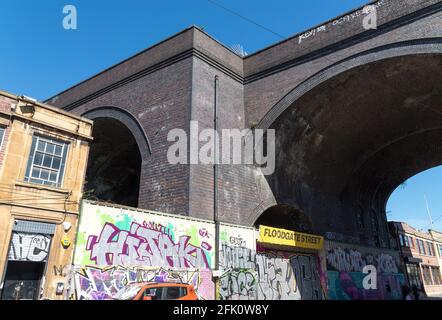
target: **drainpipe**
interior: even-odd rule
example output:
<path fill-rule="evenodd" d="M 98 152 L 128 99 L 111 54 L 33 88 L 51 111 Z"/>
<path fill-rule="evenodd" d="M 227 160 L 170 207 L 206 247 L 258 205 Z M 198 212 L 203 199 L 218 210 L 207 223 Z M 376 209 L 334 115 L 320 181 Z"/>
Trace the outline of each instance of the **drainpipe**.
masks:
<path fill-rule="evenodd" d="M 214 148 L 213 178 L 214 182 L 213 187 L 213 217 L 215 224 L 215 269 L 216 273 L 215 278 L 215 299 L 216 301 L 217 288 L 219 280 L 219 258 L 220 250 L 219 246 L 220 230 L 220 226 L 218 218 L 218 168 L 217 163 L 218 159 L 218 150 L 219 144 L 217 140 L 216 141 L 217 135 L 215 133 Z M 217 74 L 214 79 L 214 132 L 217 133 L 218 131 L 218 114 L 217 110 L 218 104 L 218 83 L 219 79 Z"/>

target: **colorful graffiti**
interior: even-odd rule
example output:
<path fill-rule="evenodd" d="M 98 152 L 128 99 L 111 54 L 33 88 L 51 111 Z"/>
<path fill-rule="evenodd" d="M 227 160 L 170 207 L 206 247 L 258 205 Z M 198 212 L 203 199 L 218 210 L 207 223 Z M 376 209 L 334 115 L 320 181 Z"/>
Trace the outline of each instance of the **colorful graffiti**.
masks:
<path fill-rule="evenodd" d="M 213 223 L 196 220 L 187 219 L 183 217 L 160 214 L 152 212 L 110 207 L 89 202 L 83 202 L 82 211 L 74 259 L 74 265 L 79 266 L 93 265 L 102 267 L 107 266 L 150 267 L 209 269 L 213 267 L 214 249 L 214 227 Z"/>
<path fill-rule="evenodd" d="M 161 283 L 168 282 L 193 284 L 200 299 L 214 299 L 214 284 L 212 280 L 212 272 L 208 270 L 174 270 L 163 268 L 144 268 L 117 266 L 119 267 L 102 267 L 87 266 L 75 269 L 75 292 L 77 300 L 103 300 L 111 298 L 123 288 L 128 285 L 133 283 L 148 282 L 159 282 Z"/>
<path fill-rule="evenodd" d="M 361 247 L 356 248 L 330 243 L 328 245 L 326 261 L 327 263 L 328 295 L 330 299 L 343 300 L 355 300 L 402 299 L 401 289 L 405 282 L 405 278 L 401 271 L 399 259 L 397 253 L 384 251 L 380 249 Z M 372 265 L 376 267 L 377 273 L 377 278 L 376 289 L 363 289 L 363 281 L 367 274 L 362 272 L 365 265 Z"/>
<path fill-rule="evenodd" d="M 379 275 L 377 278 L 377 289 L 372 289 L 368 290 L 364 289 L 362 283 L 366 274 L 358 272 L 347 272 L 329 271 L 328 273 L 329 289 L 329 298 L 333 300 L 398 300 L 402 298 L 401 289 L 405 282 L 404 274 Z"/>
<path fill-rule="evenodd" d="M 126 285 L 137 282 L 164 282 L 173 281 L 193 284 L 201 298 L 214 299 L 215 287 L 211 270 L 214 266 L 215 223 L 145 211 L 110 207 L 86 201 L 82 206 L 82 210 L 74 257 L 74 285 L 75 296 L 79 299 L 99 300 L 111 298 Z M 298 254 L 291 252 L 268 251 L 256 248 L 257 231 L 252 228 L 221 224 L 219 241 L 220 249 L 219 263 L 222 274 L 217 285 L 217 298 L 224 300 L 248 300 L 323 299 L 323 292 L 318 271 L 318 263 L 316 255 Z M 63 269 L 55 267 L 54 273 L 62 273 Z"/>
<path fill-rule="evenodd" d="M 177 242 L 174 242 L 171 236 L 162 229 L 156 230 L 147 224 L 141 225 L 133 221 L 130 227 L 130 231 L 121 230 L 111 223 L 106 223 L 103 228 L 99 237 L 90 235 L 85 249 L 91 252 L 90 259 L 100 266 L 113 265 L 138 266 L 160 266 L 182 268 L 199 268 L 206 269 L 210 268 L 206 255 L 213 247 L 205 241 L 201 242 L 201 247 L 194 246 L 189 243 L 190 236 L 180 236 Z"/>

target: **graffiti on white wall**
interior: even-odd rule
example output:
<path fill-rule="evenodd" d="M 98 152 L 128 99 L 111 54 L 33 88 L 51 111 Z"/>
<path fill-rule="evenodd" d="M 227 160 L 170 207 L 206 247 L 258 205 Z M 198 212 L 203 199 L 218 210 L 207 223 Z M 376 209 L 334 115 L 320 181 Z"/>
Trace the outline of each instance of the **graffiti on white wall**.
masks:
<path fill-rule="evenodd" d="M 167 282 L 184 283 L 193 285 L 200 299 L 214 299 L 214 284 L 212 280 L 212 272 L 209 270 L 172 270 L 164 268 L 149 268 L 127 267 L 120 266 L 118 267 L 98 267 L 88 266 L 75 269 L 75 292 L 77 300 L 103 300 L 112 298 L 123 288 L 130 284 L 145 282 L 155 282 L 160 283 Z"/>
<path fill-rule="evenodd" d="M 257 276 L 255 271 L 246 269 L 242 270 L 232 270 L 224 273 L 220 278 L 220 283 L 218 293 L 220 299 L 225 300 L 255 300 L 258 298 L 257 291 Z"/>
<path fill-rule="evenodd" d="M 323 291 L 320 284 L 317 266 L 317 258 L 313 255 L 301 255 L 288 252 L 261 252 L 256 250 L 256 235 L 255 230 L 235 230 L 231 227 L 220 246 L 220 267 L 223 271 L 218 290 L 218 297 L 222 300 L 289 300 L 312 299 L 322 299 Z M 233 241 L 231 241 L 232 235 L 241 235 Z M 239 238 L 251 240 L 249 242 L 235 240 Z"/>
<path fill-rule="evenodd" d="M 133 221 L 129 231 L 122 230 L 110 223 L 105 224 L 99 236 L 90 235 L 86 246 L 86 250 L 90 251 L 90 259 L 100 266 L 113 265 L 138 266 L 161 266 L 181 268 L 199 268 L 208 269 L 210 266 L 205 253 L 212 249 L 211 245 L 204 241 L 201 242 L 201 248 L 188 243 L 191 237 L 186 235 L 180 236 L 176 242 L 172 238 L 170 235 L 161 230 L 151 229 L 147 224 L 141 225 Z"/>
<path fill-rule="evenodd" d="M 310 255 L 302 255 L 294 254 L 290 256 L 270 253 L 271 254 L 257 254 L 258 286 L 258 299 L 263 300 L 319 300 L 323 298 L 317 266 L 317 260 L 316 256 Z"/>
<path fill-rule="evenodd" d="M 74 262 L 76 266 L 84 266 L 93 265 L 102 267 L 109 266 L 148 267 L 181 268 L 209 269 L 213 266 L 214 248 L 214 225 L 209 222 L 188 219 L 169 215 L 158 214 L 151 212 L 109 207 L 88 202 L 84 202 L 77 241 Z"/>
<path fill-rule="evenodd" d="M 23 233 L 17 232 L 13 232 L 12 237 L 10 249 L 8 259 L 15 261 L 23 261 L 42 262 L 47 260 L 51 241 L 51 237 L 46 235 Z"/>

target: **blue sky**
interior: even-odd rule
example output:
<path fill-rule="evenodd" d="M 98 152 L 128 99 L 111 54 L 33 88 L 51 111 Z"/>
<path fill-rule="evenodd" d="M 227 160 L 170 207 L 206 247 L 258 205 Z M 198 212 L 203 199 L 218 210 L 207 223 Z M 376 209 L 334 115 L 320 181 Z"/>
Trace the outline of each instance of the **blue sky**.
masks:
<path fill-rule="evenodd" d="M 120 0 L 116 1 L 96 0 L 0 0 L 0 32 L 3 50 L 0 51 L 0 88 L 19 94 L 23 94 L 43 100 L 164 39 L 192 25 L 202 26 L 211 35 L 224 44 L 230 46 L 240 43 L 249 54 L 282 39 L 215 6 L 206 0 L 173 0 L 165 1 L 143 0 Z M 221 4 L 285 36 L 289 36 L 362 5 L 367 2 L 360 0 L 215 0 Z M 66 30 L 62 28 L 63 7 L 69 4 L 75 5 L 78 12 L 78 30 Z"/>
<path fill-rule="evenodd" d="M 425 230 L 429 229 L 430 221 L 424 196 L 426 196 L 429 206 L 430 213 L 434 222 L 434 229 L 442 231 L 442 165 L 441 166 L 425 171 L 407 180 L 403 186 L 399 186 L 390 198 L 387 205 L 388 219 L 398 221 L 398 220 L 405 221 L 411 225 L 419 229 Z"/>
<path fill-rule="evenodd" d="M 177 0 L 173 1 L 133 0 L 110 1 L 102 0 L 0 0 L 0 34 L 2 41 L 0 53 L 0 89 L 29 96 L 43 100 L 160 41 L 193 24 L 204 27 L 205 31 L 229 47 L 240 43 L 249 54 L 281 40 L 277 36 L 215 6 L 207 0 Z M 312 27 L 368 2 L 361 0 L 214 0 L 224 6 L 286 37 Z M 389 219 L 404 220 L 419 228 L 428 228 L 428 221 L 423 194 L 427 195 L 434 220 L 442 214 L 442 199 L 441 195 L 442 167 L 424 173 L 408 181 L 406 188 L 399 188 L 388 202 Z M 78 31 L 62 29 L 63 7 L 69 4 L 75 5 L 78 11 Z M 442 231 L 442 218 L 434 225 Z"/>

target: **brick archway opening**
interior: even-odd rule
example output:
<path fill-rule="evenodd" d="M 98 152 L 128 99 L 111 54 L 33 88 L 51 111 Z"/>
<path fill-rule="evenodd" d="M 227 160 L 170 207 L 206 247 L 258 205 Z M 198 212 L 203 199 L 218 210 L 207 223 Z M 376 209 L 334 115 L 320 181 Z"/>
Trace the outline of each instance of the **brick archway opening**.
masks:
<path fill-rule="evenodd" d="M 281 228 L 295 231 L 306 232 L 312 232 L 312 227 L 311 222 L 307 215 L 300 210 L 286 204 L 280 204 L 271 207 L 264 211 L 255 222 L 254 226 L 264 225 L 277 228 Z"/>
<path fill-rule="evenodd" d="M 109 202 L 127 206 L 138 207 L 138 202 L 142 157 L 135 138 L 129 129 L 121 122 L 113 118 L 107 118 L 103 117 L 94 119 L 94 125 L 93 134 L 94 140 L 90 145 L 90 151 L 86 176 L 85 191 L 85 198 Z"/>

